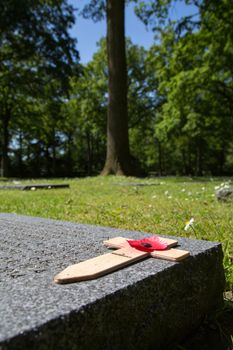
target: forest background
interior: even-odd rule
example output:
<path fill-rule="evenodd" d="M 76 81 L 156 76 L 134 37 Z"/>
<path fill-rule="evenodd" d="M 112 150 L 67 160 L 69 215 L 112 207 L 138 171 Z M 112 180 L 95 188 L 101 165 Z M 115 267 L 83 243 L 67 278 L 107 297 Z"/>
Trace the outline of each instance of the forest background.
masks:
<path fill-rule="evenodd" d="M 176 20 L 171 20 L 168 15 L 172 1 L 162 0 L 155 2 L 134 0 L 136 13 L 155 35 L 154 43 L 148 50 L 133 43 L 134 38 L 127 38 L 129 138 L 131 153 L 136 164 L 143 174 L 164 175 L 232 175 L 233 169 L 233 28 L 232 22 L 233 12 L 231 0 L 187 0 L 186 4 L 194 4 L 197 10 L 195 14 Z M 74 8 L 65 0 L 41 1 L 21 0 L 21 6 L 15 1 L 2 0 L 0 6 L 0 132 L 1 177 L 43 177 L 82 176 L 99 174 L 103 168 L 106 155 L 106 131 L 108 95 L 108 69 L 105 37 L 99 41 L 98 48 L 91 61 L 81 65 L 75 39 L 70 36 L 70 29 L 76 20 Z M 98 20 L 98 12 L 94 18 Z"/>

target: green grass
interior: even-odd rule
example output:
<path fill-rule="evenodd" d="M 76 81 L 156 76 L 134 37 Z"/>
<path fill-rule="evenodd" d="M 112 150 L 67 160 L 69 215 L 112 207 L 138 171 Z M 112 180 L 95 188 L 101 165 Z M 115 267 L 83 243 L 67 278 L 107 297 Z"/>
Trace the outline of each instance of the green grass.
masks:
<path fill-rule="evenodd" d="M 20 184 L 29 183 L 70 183 L 70 189 L 59 189 L 28 191 L 12 190 L 0 190 L 0 212 L 4 212 L 58 219 L 82 223 L 86 223 L 141 231 L 217 241 L 222 242 L 224 253 L 224 264 L 227 282 L 227 289 L 232 290 L 233 284 L 233 202 L 225 203 L 219 203 L 215 197 L 215 187 L 220 185 L 225 179 L 180 178 L 154 178 L 140 179 L 109 176 L 111 177 L 98 177 L 78 179 L 34 180 L 20 181 Z M 194 225 L 188 231 L 184 231 L 185 223 L 194 217 Z M 137 183 L 155 184 L 150 186 L 128 186 L 129 183 Z M 233 183 L 228 179 L 229 184 L 233 188 Z M 13 183 L 4 181 L 3 185 Z"/>

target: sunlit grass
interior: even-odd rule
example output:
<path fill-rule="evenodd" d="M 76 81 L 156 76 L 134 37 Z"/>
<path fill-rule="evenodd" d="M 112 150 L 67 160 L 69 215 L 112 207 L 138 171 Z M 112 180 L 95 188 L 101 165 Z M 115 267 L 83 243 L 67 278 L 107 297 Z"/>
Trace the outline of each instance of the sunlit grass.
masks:
<path fill-rule="evenodd" d="M 215 197 L 215 187 L 220 185 L 225 180 L 221 179 L 213 179 L 167 178 L 154 178 L 140 179 L 109 176 L 111 177 L 98 177 L 78 179 L 34 180 L 20 181 L 20 184 L 29 183 L 70 183 L 70 189 L 59 189 L 28 191 L 12 190 L 0 190 L 0 211 L 4 212 L 58 219 L 69 221 L 121 228 L 141 231 L 217 241 L 222 242 L 224 253 L 224 263 L 227 280 L 227 289 L 232 288 L 233 284 L 233 202 L 225 203 L 218 202 Z M 194 224 L 185 232 L 185 223 L 194 217 Z M 19 181 L 11 181 L 9 184 L 19 184 Z M 143 183 L 147 186 L 137 186 Z M 229 182 L 232 188 L 233 182 Z M 4 185 L 8 184 L 5 180 Z"/>

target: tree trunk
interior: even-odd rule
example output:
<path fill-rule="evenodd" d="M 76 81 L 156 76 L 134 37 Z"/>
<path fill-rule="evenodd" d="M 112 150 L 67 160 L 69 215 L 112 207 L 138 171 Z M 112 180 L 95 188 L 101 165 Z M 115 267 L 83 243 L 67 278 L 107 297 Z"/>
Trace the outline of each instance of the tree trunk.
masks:
<path fill-rule="evenodd" d="M 67 135 L 67 145 L 65 150 L 66 154 L 66 176 L 72 176 L 74 172 L 72 157 L 72 153 L 73 137 L 73 133 L 69 132 Z"/>
<path fill-rule="evenodd" d="M 162 176 L 163 172 L 162 161 L 162 147 L 160 142 L 159 140 L 157 141 L 158 145 L 158 155 L 159 171 L 159 176 Z"/>
<path fill-rule="evenodd" d="M 203 150 L 202 144 L 202 140 L 199 139 L 197 144 L 196 153 L 196 158 L 195 175 L 197 176 L 201 176 L 203 175 L 202 162 L 202 148 Z"/>
<path fill-rule="evenodd" d="M 92 150 L 91 139 L 91 135 L 89 131 L 87 129 L 86 133 L 87 149 L 87 175 L 90 176 L 92 175 Z"/>
<path fill-rule="evenodd" d="M 108 89 L 109 93 L 108 110 L 107 133 L 107 154 L 104 168 L 102 171 L 102 175 L 114 174 L 121 175 L 132 175 L 132 167 L 129 149 L 128 126 L 127 103 L 127 74 L 125 40 L 125 32 L 124 17 L 125 13 L 124 9 L 125 5 L 125 0 L 107 0 L 107 46 L 108 58 L 109 80 Z"/>
<path fill-rule="evenodd" d="M 52 134 L 52 175 L 56 177 L 57 171 L 56 167 L 57 163 L 56 156 L 56 139 L 55 130 L 53 127 Z"/>
<path fill-rule="evenodd" d="M 47 144 L 45 147 L 45 153 L 46 169 L 46 176 L 50 177 L 51 175 L 51 162 L 49 150 L 49 146 Z M 41 177 L 41 172 L 40 175 Z"/>
<path fill-rule="evenodd" d="M 1 170 L 1 177 L 6 177 L 10 174 L 8 173 L 9 163 L 8 151 L 9 143 L 9 131 L 8 129 L 10 117 L 8 116 L 4 116 L 2 122 L 3 129 L 2 148 Z"/>
<path fill-rule="evenodd" d="M 22 177 L 23 175 L 23 135 L 21 130 L 19 130 L 19 141 L 18 158 L 18 166 L 19 176 Z"/>

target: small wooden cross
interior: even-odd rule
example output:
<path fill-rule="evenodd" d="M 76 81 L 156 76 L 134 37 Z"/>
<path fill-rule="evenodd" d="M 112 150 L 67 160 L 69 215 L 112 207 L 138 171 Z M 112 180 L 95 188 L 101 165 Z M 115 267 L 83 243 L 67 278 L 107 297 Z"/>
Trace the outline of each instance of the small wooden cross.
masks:
<path fill-rule="evenodd" d="M 155 250 L 152 252 L 147 252 L 136 249 L 130 246 L 128 239 L 121 237 L 117 237 L 104 241 L 103 243 L 107 248 L 116 249 L 115 251 L 69 266 L 54 277 L 54 282 L 60 284 L 70 283 L 94 279 L 124 267 L 137 261 L 150 257 L 173 261 L 181 261 L 191 254 L 187 251 L 171 248 L 178 244 L 178 240 L 157 237 L 161 242 L 165 243 L 167 247 L 165 250 Z"/>

